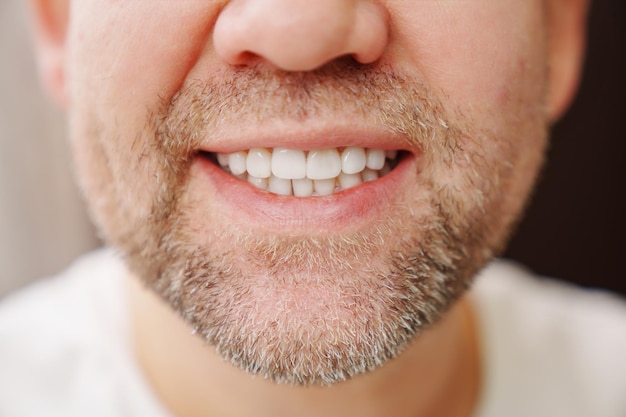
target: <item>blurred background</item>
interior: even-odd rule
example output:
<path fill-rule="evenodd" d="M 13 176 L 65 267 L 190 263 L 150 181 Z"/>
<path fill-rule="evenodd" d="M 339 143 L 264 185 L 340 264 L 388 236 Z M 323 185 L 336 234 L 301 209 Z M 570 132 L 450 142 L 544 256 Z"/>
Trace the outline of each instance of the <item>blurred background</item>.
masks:
<path fill-rule="evenodd" d="M 607 288 L 626 295 L 626 197 L 626 134 L 620 123 L 626 119 L 626 8 L 623 0 L 596 0 L 592 8 L 588 57 L 580 93 L 570 112 L 554 129 L 548 165 L 526 216 L 505 255 L 521 262 L 539 274 L 557 277 L 585 286 Z M 97 246 L 98 240 L 86 217 L 77 190 L 73 183 L 62 117 L 44 97 L 40 90 L 20 0 L 0 0 L 0 296 L 37 278 L 55 273 L 67 266 L 75 257 Z"/>
<path fill-rule="evenodd" d="M 22 0 L 0 0 L 0 294 L 3 294 L 36 278 L 59 271 L 78 255 L 98 245 L 94 233 L 86 217 L 77 191 L 72 180 L 69 152 L 66 145 L 63 117 L 43 95 L 38 80 L 34 59 L 26 26 Z"/>
<path fill-rule="evenodd" d="M 553 129 L 551 150 L 548 156 L 548 163 L 531 205 L 506 255 L 527 265 L 540 274 L 566 279 L 584 286 L 609 288 L 626 295 L 626 130 L 622 124 L 626 121 L 626 3 L 622 0 L 593 0 L 589 25 L 589 38 L 586 65 L 578 96 L 571 109 Z"/>

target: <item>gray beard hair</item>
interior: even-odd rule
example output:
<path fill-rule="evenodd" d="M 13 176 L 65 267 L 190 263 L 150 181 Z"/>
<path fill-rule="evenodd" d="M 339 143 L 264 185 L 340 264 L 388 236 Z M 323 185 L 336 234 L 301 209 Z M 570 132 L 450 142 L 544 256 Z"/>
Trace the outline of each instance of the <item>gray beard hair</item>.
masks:
<path fill-rule="evenodd" d="M 375 369 L 400 354 L 419 333 L 435 322 L 464 291 L 484 259 L 476 255 L 471 263 L 465 262 L 465 248 L 476 244 L 451 235 L 443 223 L 441 229 L 423 235 L 419 241 L 407 241 L 401 250 L 386 254 L 385 270 L 370 268 L 364 260 L 371 256 L 367 247 L 373 245 L 368 235 L 318 239 L 241 236 L 249 270 L 243 271 L 231 264 L 232 256 L 180 245 L 180 239 L 164 235 L 157 257 L 168 261 L 150 286 L 159 294 L 191 325 L 193 332 L 199 334 L 226 359 L 243 370 L 276 381 L 295 385 L 332 384 Z M 292 292 L 332 294 L 323 308 L 319 308 L 320 300 L 314 300 L 316 307 L 309 311 L 289 298 Z M 259 301 L 251 287 L 261 285 L 273 298 Z M 253 273 L 254 269 L 265 270 L 272 280 L 263 279 Z M 270 303 L 275 311 L 263 311 L 257 306 Z"/>
<path fill-rule="evenodd" d="M 150 222 L 132 226 L 113 239 L 124 255 L 131 270 L 176 310 L 196 332 L 235 366 L 274 381 L 300 385 L 336 383 L 374 369 L 400 354 L 421 331 L 433 324 L 466 289 L 470 280 L 505 240 L 493 244 L 493 227 L 499 227 L 488 214 L 497 213 L 500 195 L 494 195 L 491 177 L 506 177 L 509 164 L 501 163 L 495 176 L 483 175 L 486 168 L 493 174 L 494 160 L 463 150 L 463 140 L 481 141 L 486 136 L 446 121 L 442 105 L 430 97 L 425 88 L 379 70 L 364 71 L 341 63 L 309 74 L 272 74 L 253 69 L 222 82 L 190 84 L 152 115 L 149 128 L 156 134 L 143 153 L 154 156 L 161 184 L 153 200 Z M 453 167 L 458 159 L 467 160 L 477 169 L 463 178 L 464 193 L 473 203 L 463 205 L 448 188 L 437 183 L 436 178 L 425 178 L 432 210 L 428 216 L 411 219 L 411 224 L 400 224 L 392 218 L 382 219 L 372 230 L 331 237 L 256 235 L 233 229 L 219 238 L 229 246 L 194 246 L 187 214 L 190 208 L 182 205 L 188 181 L 188 170 L 199 136 L 220 123 L 246 123 L 283 117 L 305 119 L 347 109 L 347 113 L 376 118 L 393 132 L 400 132 L 423 150 L 424 172 L 429 173 L 429 167 Z M 294 304 L 292 293 L 309 294 L 315 307 Z M 315 294 L 332 294 L 326 306 Z M 410 214 L 410 207 L 397 207 Z M 244 248 L 235 254 L 229 248 Z M 267 102 L 254 97 L 270 97 Z M 257 299 L 261 292 L 268 299 Z"/>

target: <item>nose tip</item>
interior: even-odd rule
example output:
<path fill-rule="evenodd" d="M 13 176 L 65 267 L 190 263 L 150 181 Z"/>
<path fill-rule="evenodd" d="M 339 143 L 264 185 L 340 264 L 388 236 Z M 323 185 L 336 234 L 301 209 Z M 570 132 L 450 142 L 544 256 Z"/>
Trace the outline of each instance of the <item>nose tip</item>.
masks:
<path fill-rule="evenodd" d="M 385 8 L 373 0 L 233 0 L 224 7 L 215 24 L 213 39 L 216 53 L 225 62 L 232 65 L 245 65 L 259 59 L 266 61 L 274 66 L 287 71 L 309 71 L 319 67 L 336 58 L 348 55 L 364 64 L 373 62 L 380 58 L 386 48 L 388 40 L 388 16 Z"/>

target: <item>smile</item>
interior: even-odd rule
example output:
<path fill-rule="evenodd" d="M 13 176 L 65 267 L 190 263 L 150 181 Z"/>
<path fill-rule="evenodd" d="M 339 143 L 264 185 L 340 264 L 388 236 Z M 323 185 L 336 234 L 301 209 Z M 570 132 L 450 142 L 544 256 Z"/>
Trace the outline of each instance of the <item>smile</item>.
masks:
<path fill-rule="evenodd" d="M 383 177 L 394 169 L 401 155 L 398 151 L 354 146 L 317 149 L 308 151 L 278 147 L 274 148 L 263 148 L 259 147 L 228 153 L 211 153 L 207 155 L 226 172 L 252 185 L 258 189 L 279 195 L 303 197 L 326 196 L 355 187 L 365 182 L 371 182 Z"/>
<path fill-rule="evenodd" d="M 322 129 L 308 126 L 282 124 L 280 129 L 256 126 L 252 129 L 243 128 L 237 137 L 224 136 L 218 131 L 212 132 L 212 139 L 199 147 L 192 165 L 188 195 L 198 210 L 208 210 L 206 215 L 219 216 L 220 220 L 242 228 L 284 233 L 322 235 L 361 229 L 388 216 L 396 204 L 407 199 L 407 192 L 420 182 L 422 154 L 419 148 L 407 146 L 407 140 L 402 136 L 373 127 L 354 129 L 326 124 Z"/>

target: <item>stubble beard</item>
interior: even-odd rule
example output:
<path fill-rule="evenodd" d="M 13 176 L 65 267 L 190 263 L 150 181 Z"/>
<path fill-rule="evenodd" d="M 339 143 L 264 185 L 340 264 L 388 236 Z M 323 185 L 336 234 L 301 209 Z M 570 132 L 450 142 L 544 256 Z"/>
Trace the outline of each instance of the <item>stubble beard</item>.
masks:
<path fill-rule="evenodd" d="M 308 74 L 278 74 L 252 68 L 223 79 L 191 83 L 151 115 L 147 130 L 155 135 L 144 143 L 142 154 L 152 155 L 148 171 L 159 180 L 147 219 L 131 221 L 133 215 L 111 208 L 99 223 L 115 218 L 115 227 L 103 227 L 111 243 L 120 249 L 132 271 L 177 311 L 198 335 L 236 366 L 274 381 L 300 385 L 336 383 L 374 369 L 400 354 L 419 333 L 433 324 L 466 289 L 472 277 L 503 244 L 515 215 L 503 214 L 501 189 L 509 179 L 516 156 L 511 140 L 497 142 L 457 115 L 453 118 L 422 84 L 382 70 L 366 70 L 342 63 Z M 396 204 L 387 216 L 360 230 L 326 236 L 284 236 L 279 232 L 258 234 L 230 225 L 215 224 L 210 235 L 198 237 L 190 213 L 204 210 L 188 194 L 189 168 L 201 134 L 220 124 L 262 121 L 276 118 L 309 119 L 334 112 L 360 117 L 373 117 L 392 132 L 404 134 L 411 146 L 418 145 L 422 153 L 420 190 L 410 199 Z M 484 144 L 498 143 L 498 151 L 493 155 L 483 152 Z M 457 178 L 453 185 L 442 182 L 442 178 Z M 258 97 L 269 97 L 259 104 Z"/>

